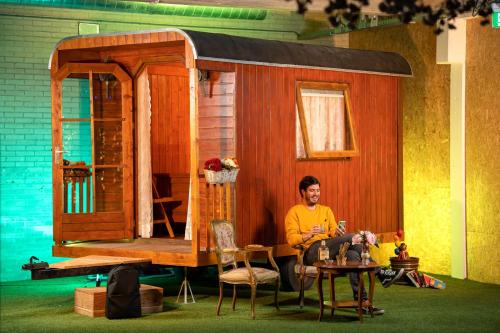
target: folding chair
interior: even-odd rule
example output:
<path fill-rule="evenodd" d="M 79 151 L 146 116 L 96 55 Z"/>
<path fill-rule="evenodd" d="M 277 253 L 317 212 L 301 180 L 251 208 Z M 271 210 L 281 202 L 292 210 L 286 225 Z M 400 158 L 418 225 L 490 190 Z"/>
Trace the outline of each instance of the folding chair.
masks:
<path fill-rule="evenodd" d="M 152 221 L 155 223 L 165 223 L 170 237 L 173 238 L 175 237 L 172 227 L 171 223 L 173 220 L 167 212 L 165 205 L 171 202 L 180 201 L 170 196 L 161 197 L 157 189 L 156 184 L 156 177 L 154 177 L 152 182 L 153 190 L 153 205 L 157 204 L 161 207 L 162 218 Z"/>

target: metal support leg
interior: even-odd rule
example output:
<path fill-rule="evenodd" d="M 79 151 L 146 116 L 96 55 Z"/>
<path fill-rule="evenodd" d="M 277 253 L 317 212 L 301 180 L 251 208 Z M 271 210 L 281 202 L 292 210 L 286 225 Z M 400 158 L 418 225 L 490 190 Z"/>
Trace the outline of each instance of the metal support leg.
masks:
<path fill-rule="evenodd" d="M 184 304 L 193 303 L 195 303 L 195 299 L 190 286 L 189 282 L 187 278 L 187 267 L 184 267 L 184 279 L 180 289 L 178 295 L 176 302 L 177 303 L 179 303 L 179 298 L 182 292 L 183 292 L 184 296 Z M 192 301 L 190 302 L 188 302 L 188 289 L 191 296 Z"/>

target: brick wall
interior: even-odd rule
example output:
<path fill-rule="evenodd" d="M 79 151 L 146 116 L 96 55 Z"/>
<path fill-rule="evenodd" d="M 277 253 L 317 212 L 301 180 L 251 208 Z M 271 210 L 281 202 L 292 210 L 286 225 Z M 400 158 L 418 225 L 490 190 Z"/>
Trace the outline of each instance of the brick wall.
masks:
<path fill-rule="evenodd" d="M 99 23 L 101 33 L 136 30 L 154 29 L 174 26 L 255 37 L 296 41 L 298 32 L 304 27 L 302 18 L 292 13 L 284 12 L 269 12 L 264 21 L 254 21 L 190 18 L 169 16 L 120 13 L 0 4 L 0 166 L 1 170 L 0 189 L 1 200 L 0 205 L 1 222 L 0 227 L 1 260 L 0 281 L 30 278 L 29 274 L 19 269 L 32 254 L 51 263 L 59 259 L 51 257 L 52 233 L 51 134 L 50 82 L 47 66 L 50 54 L 56 43 L 64 37 L 77 35 L 79 22 Z"/>
<path fill-rule="evenodd" d="M 47 66 L 48 60 L 55 43 L 61 38 L 78 33 L 77 22 L 62 22 L 57 20 L 6 16 L 0 16 L 0 150 L 0 162 L 1 170 L 0 191 L 1 199 L 0 208 L 1 218 L 0 222 L 1 266 L 0 278 L 2 281 L 30 277 L 27 273 L 21 272 L 20 267 L 32 254 L 46 260 L 51 258 L 52 233 L 51 142 L 50 78 Z"/>

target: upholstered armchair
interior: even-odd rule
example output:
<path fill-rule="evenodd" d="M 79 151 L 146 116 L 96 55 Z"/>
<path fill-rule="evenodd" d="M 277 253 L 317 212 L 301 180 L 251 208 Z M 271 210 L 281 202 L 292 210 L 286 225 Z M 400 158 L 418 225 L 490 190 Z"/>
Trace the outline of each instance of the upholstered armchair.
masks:
<path fill-rule="evenodd" d="M 277 309 L 279 310 L 278 299 L 278 293 L 280 285 L 280 277 L 279 270 L 272 256 L 272 247 L 267 247 L 259 245 L 248 246 L 243 249 L 237 248 L 235 241 L 235 236 L 233 224 L 227 221 L 219 220 L 215 220 L 211 222 L 211 227 L 215 240 L 219 279 L 219 299 L 217 307 L 217 315 L 219 315 L 223 297 L 223 291 L 224 283 L 233 285 L 232 309 L 235 310 L 236 298 L 236 286 L 242 284 L 246 284 L 250 286 L 251 290 L 251 308 L 252 318 L 255 319 L 255 301 L 257 284 L 275 284 L 275 290 L 274 301 Z M 251 267 L 249 260 L 253 252 L 267 252 L 268 259 L 273 269 L 269 269 L 260 267 Z M 238 267 L 237 259 L 243 259 L 244 267 Z"/>

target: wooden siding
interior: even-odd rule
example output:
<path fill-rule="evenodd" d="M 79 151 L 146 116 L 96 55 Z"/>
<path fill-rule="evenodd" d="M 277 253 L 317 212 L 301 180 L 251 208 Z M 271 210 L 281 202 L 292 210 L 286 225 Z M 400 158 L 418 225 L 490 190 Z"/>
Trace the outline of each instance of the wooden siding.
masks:
<path fill-rule="evenodd" d="M 202 172 L 206 160 L 217 157 L 219 158 L 232 157 L 236 156 L 235 143 L 235 72 L 227 72 L 215 70 L 209 71 L 208 79 L 200 82 L 198 89 L 198 123 L 199 129 L 198 133 L 199 151 L 199 171 Z M 200 247 L 205 248 L 210 245 L 210 232 L 209 221 L 214 215 L 218 216 L 215 202 L 207 202 L 208 195 L 208 191 L 214 188 L 209 188 L 203 179 L 201 179 L 200 186 L 200 220 L 199 224 L 200 242 Z M 215 197 L 212 192 L 211 198 Z"/>
<path fill-rule="evenodd" d="M 309 174 L 320 178 L 322 190 L 321 203 L 331 206 L 337 219 L 347 219 L 347 230 L 351 232 L 366 229 L 379 233 L 395 231 L 399 228 L 398 205 L 398 77 L 318 70 L 298 69 L 198 61 L 199 68 L 236 71 L 236 155 L 242 165 L 237 184 L 237 223 L 239 244 L 260 243 L 269 245 L 286 243 L 284 221 L 288 209 L 301 200 L 296 186 L 302 177 Z M 298 161 L 295 157 L 295 85 L 298 80 L 348 83 L 350 87 L 354 126 L 358 138 L 359 156 L 345 159 Z"/>
<path fill-rule="evenodd" d="M 222 158 L 235 156 L 235 132 L 234 125 L 235 119 L 234 106 L 235 74 L 231 72 L 221 72 L 211 71 L 208 80 L 200 82 L 198 91 L 199 151 L 199 169 L 203 170 L 205 161 L 215 157 Z"/>

